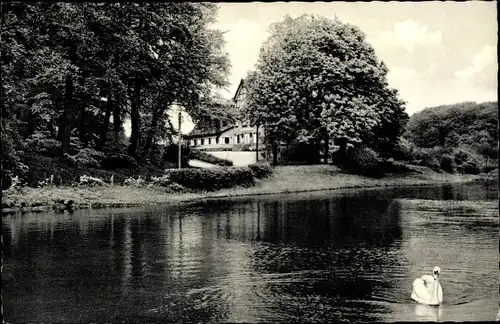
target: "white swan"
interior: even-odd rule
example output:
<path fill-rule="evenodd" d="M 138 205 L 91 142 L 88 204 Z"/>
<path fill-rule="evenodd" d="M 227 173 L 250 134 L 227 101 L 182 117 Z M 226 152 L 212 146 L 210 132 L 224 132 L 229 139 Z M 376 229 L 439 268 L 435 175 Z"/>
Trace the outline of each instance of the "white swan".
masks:
<path fill-rule="evenodd" d="M 439 282 L 440 267 L 433 267 L 433 275 L 424 275 L 421 277 L 414 280 L 413 285 L 413 290 L 411 296 L 411 298 L 419 303 L 429 305 L 436 306 L 441 304 L 443 300 L 443 295 L 442 288 Z"/>

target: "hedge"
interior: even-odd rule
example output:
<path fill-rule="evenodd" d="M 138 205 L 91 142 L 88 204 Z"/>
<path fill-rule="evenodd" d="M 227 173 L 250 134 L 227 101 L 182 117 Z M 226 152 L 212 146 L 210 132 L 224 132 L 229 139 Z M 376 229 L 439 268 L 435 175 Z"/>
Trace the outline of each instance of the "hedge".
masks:
<path fill-rule="evenodd" d="M 167 170 L 166 173 L 172 181 L 190 189 L 195 189 L 208 191 L 212 191 L 220 189 L 229 188 L 236 186 L 251 186 L 254 182 L 254 175 L 252 171 L 249 167 L 229 167 L 225 168 L 197 169 L 180 169 Z"/>
<path fill-rule="evenodd" d="M 225 159 L 219 158 L 211 154 L 203 152 L 204 151 L 194 150 L 194 149 L 190 151 L 189 156 L 192 159 L 198 159 L 198 160 L 217 165 L 222 166 L 233 166 L 233 162 Z"/>
<path fill-rule="evenodd" d="M 262 179 L 267 177 L 271 175 L 273 171 L 272 167 L 271 166 L 268 162 L 256 162 L 258 163 L 251 164 L 248 166 L 251 170 L 255 178 Z"/>

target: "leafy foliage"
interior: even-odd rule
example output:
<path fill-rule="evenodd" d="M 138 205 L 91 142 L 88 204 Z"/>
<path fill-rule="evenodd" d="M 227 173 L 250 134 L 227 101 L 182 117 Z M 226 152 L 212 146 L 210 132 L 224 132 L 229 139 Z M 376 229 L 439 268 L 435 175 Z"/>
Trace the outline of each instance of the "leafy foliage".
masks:
<path fill-rule="evenodd" d="M 235 186 L 248 186 L 254 184 L 254 176 L 251 169 L 248 167 L 229 167 L 227 168 L 199 169 L 191 169 L 169 170 L 167 172 L 168 177 L 174 182 L 191 189 L 211 191 L 226 188 L 231 188 Z"/>
<path fill-rule="evenodd" d="M 358 145 L 362 143 L 380 151 L 388 151 L 403 131 L 408 117 L 404 111 L 404 104 L 397 96 L 396 90 L 389 88 L 386 77 L 388 70 L 383 62 L 378 61 L 372 48 L 365 40 L 365 36 L 357 27 L 327 18 L 304 15 L 295 19 L 287 17 L 282 21 L 271 26 L 269 38 L 262 47 L 256 69 L 247 79 L 250 86 L 247 112 L 253 124 L 266 126 L 268 140 L 290 142 L 297 140 L 315 145 L 319 155 L 319 144 L 322 139 L 338 141 L 344 146 L 349 143 Z"/>
<path fill-rule="evenodd" d="M 473 150 L 486 157 L 493 158 L 497 158 L 498 152 L 498 148 L 497 144 L 498 140 L 498 102 L 492 102 L 479 103 L 470 102 L 466 102 L 458 104 L 434 107 L 425 109 L 411 116 L 407 127 L 408 139 L 414 144 L 420 147 L 432 148 L 436 146 L 456 148 L 459 147 L 468 147 Z"/>
<path fill-rule="evenodd" d="M 270 164 L 266 162 L 259 162 L 257 163 L 251 164 L 248 166 L 251 170 L 254 175 L 255 178 L 260 179 L 266 178 L 273 174 L 273 170 Z"/>
<path fill-rule="evenodd" d="M 383 166 L 381 162 L 377 153 L 373 150 L 369 148 L 363 147 L 358 147 L 351 150 L 348 155 L 348 162 L 345 167 L 349 171 L 356 174 L 360 174 L 365 175 L 371 177 L 379 178 L 384 175 Z"/>
<path fill-rule="evenodd" d="M 22 3 L 2 3 L 2 65 L 2 165 L 6 174 L 18 174 L 22 168 L 20 159 L 23 151 L 51 156 L 66 156 L 66 161 L 98 167 L 82 149 L 101 149 L 112 146 L 121 148 L 111 153 L 112 159 L 126 161 L 119 155 L 127 154 L 142 164 L 149 163 L 162 164 L 163 154 L 154 144 L 162 140 L 171 141 L 172 128 L 167 121 L 167 112 L 176 100 L 197 120 L 202 120 L 214 111 L 222 111 L 213 95 L 220 88 L 226 86 L 229 63 L 222 32 L 209 27 L 215 20 L 217 5 L 210 3 Z M 127 118 L 132 121 L 132 134 L 128 148 L 124 151 L 123 121 Z M 111 169 L 110 163 L 104 162 Z"/>

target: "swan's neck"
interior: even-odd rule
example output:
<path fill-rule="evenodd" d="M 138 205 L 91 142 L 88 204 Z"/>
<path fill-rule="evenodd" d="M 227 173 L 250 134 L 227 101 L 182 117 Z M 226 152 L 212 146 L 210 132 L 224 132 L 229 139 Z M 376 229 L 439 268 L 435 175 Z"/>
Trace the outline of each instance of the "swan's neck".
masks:
<path fill-rule="evenodd" d="M 439 279 L 435 279 L 432 285 L 432 290 L 430 304 L 434 305 L 438 305 L 439 303 L 438 293 L 439 283 Z"/>

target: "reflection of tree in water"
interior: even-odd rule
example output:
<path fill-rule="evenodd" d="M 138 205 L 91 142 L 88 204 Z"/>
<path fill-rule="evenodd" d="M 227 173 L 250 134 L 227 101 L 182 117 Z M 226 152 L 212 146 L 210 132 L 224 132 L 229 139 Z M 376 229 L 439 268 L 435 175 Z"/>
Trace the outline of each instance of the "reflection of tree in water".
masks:
<path fill-rule="evenodd" d="M 392 282 L 382 280 L 379 275 L 384 267 L 400 262 L 397 255 L 386 253 L 388 249 L 398 249 L 402 235 L 400 220 L 400 205 L 372 196 L 356 196 L 330 199 L 289 202 L 276 201 L 262 204 L 262 214 L 263 222 L 262 241 L 272 244 L 259 245 L 255 248 L 253 266 L 257 272 L 279 275 L 281 279 L 275 282 L 270 281 L 263 287 L 274 299 L 269 301 L 271 308 L 281 313 L 285 312 L 291 316 L 287 320 L 313 320 L 319 313 L 326 320 L 348 319 L 347 307 L 353 307 L 353 300 L 370 300 L 378 291 L 390 289 Z M 367 316 L 366 320 L 370 320 L 372 304 L 368 302 L 361 302 L 352 311 L 356 313 L 352 319 L 360 319 L 359 311 Z"/>
<path fill-rule="evenodd" d="M 275 244 L 289 244 L 304 247 L 324 246 L 339 247 L 356 245 L 379 246 L 388 246 L 401 239 L 400 208 L 398 204 L 391 204 L 391 200 L 382 200 L 375 197 L 343 197 L 335 199 L 315 200 L 310 200 L 294 202 L 282 202 L 278 201 L 263 204 L 264 231 L 261 238 L 267 242 Z"/>

